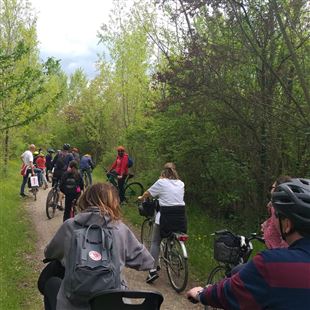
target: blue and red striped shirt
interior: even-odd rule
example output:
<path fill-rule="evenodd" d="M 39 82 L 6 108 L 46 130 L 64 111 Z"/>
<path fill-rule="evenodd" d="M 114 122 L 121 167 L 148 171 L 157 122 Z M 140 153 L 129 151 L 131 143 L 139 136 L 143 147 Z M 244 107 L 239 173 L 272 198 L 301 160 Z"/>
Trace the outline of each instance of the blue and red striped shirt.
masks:
<path fill-rule="evenodd" d="M 265 309 L 270 309 L 274 310 L 278 309 L 303 310 L 310 310 L 310 238 L 303 238 L 296 241 L 287 249 L 281 248 L 260 252 L 237 273 L 230 278 L 224 279 L 214 285 L 205 288 L 200 297 L 200 301 L 204 304 L 225 309 L 252 310 Z"/>

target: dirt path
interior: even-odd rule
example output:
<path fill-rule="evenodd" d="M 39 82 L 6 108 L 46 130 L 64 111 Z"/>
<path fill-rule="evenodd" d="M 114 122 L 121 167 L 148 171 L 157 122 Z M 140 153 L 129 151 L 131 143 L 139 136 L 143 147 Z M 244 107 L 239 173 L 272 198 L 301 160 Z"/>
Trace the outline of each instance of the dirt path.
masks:
<path fill-rule="evenodd" d="M 36 256 L 37 260 L 37 272 L 45 266 L 42 262 L 44 249 L 49 240 L 50 240 L 62 222 L 63 213 L 56 210 L 56 216 L 52 220 L 48 220 L 45 213 L 45 203 L 48 190 L 44 191 L 40 190 L 37 201 L 27 198 L 25 205 L 33 222 L 33 224 L 36 230 L 38 240 Z M 168 281 L 165 271 L 161 272 L 160 277 L 154 284 L 150 285 L 144 283 L 148 272 L 140 272 L 125 268 L 125 276 L 129 285 L 130 289 L 152 290 L 162 292 L 164 299 L 161 309 L 165 310 L 202 309 L 203 307 L 189 303 L 185 297 L 185 293 L 178 294 L 173 290 Z"/>

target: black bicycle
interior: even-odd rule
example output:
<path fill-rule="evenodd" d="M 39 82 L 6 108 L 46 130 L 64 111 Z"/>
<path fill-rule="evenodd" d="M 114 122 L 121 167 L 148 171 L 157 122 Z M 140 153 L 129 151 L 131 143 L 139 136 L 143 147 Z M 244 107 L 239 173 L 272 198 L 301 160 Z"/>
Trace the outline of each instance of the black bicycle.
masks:
<path fill-rule="evenodd" d="M 247 263 L 253 251 L 252 240 L 257 240 L 264 243 L 264 239 L 260 236 L 255 233 L 251 233 L 250 237 L 246 237 L 241 235 L 237 235 L 228 230 L 223 230 L 217 231 L 211 235 L 214 235 L 214 258 L 219 264 L 210 273 L 207 281 L 207 285 L 216 283 L 225 278 L 230 276 L 239 270 L 243 264 Z M 205 309 L 207 310 L 216 309 L 220 309 L 209 306 L 206 306 Z"/>
<path fill-rule="evenodd" d="M 63 210 L 63 208 L 60 204 L 59 199 L 60 201 L 60 190 L 59 185 L 60 187 L 60 181 L 56 181 L 54 185 L 49 192 L 47 196 L 46 203 L 46 214 L 48 218 L 49 219 L 50 219 L 54 218 L 56 210 L 56 209 Z"/>
<path fill-rule="evenodd" d="M 173 232 L 167 237 L 162 239 L 160 246 L 159 269 L 165 266 L 170 284 L 176 292 L 182 292 L 186 288 L 188 280 L 188 257 L 185 243 L 188 239 L 188 235 L 183 233 Z M 146 217 L 141 226 L 141 241 L 145 246 L 146 248 L 150 249 L 153 227 L 154 227 L 155 219 L 156 202 L 150 201 L 146 204 L 139 202 L 138 206 L 139 214 Z"/>
<path fill-rule="evenodd" d="M 128 174 L 126 177 L 124 185 L 125 199 L 125 201 L 127 204 L 132 206 L 136 204 L 137 198 L 137 197 L 143 195 L 144 191 L 143 185 L 139 182 L 134 182 L 128 181 L 135 176 L 133 175 L 135 174 Z M 117 174 L 112 172 L 105 169 L 107 177 L 107 180 L 112 184 L 118 189 Z"/>

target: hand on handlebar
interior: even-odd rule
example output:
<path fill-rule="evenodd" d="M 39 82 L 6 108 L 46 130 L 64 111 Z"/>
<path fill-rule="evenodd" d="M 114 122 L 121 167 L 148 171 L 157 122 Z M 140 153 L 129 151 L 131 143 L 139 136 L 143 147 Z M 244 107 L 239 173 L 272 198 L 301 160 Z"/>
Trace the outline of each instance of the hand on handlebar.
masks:
<path fill-rule="evenodd" d="M 199 295 L 203 289 L 203 287 L 195 287 L 193 288 L 188 291 L 187 290 L 186 296 L 189 301 L 193 303 L 198 303 L 199 301 Z"/>

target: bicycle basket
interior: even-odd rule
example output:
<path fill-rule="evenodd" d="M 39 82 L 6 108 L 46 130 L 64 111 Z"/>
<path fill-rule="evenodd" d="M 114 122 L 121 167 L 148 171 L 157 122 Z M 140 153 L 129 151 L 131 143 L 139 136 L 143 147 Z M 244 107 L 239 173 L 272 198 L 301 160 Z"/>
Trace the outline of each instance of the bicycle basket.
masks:
<path fill-rule="evenodd" d="M 158 200 L 146 199 L 145 201 L 140 204 L 139 203 L 138 210 L 140 215 L 146 217 L 152 217 L 157 209 L 158 207 Z"/>
<path fill-rule="evenodd" d="M 226 232 L 215 233 L 214 246 L 214 259 L 215 259 L 220 262 L 232 264 L 238 264 L 239 262 L 240 257 L 241 253 L 240 244 L 240 237 L 239 237 L 228 231 L 224 231 Z"/>

